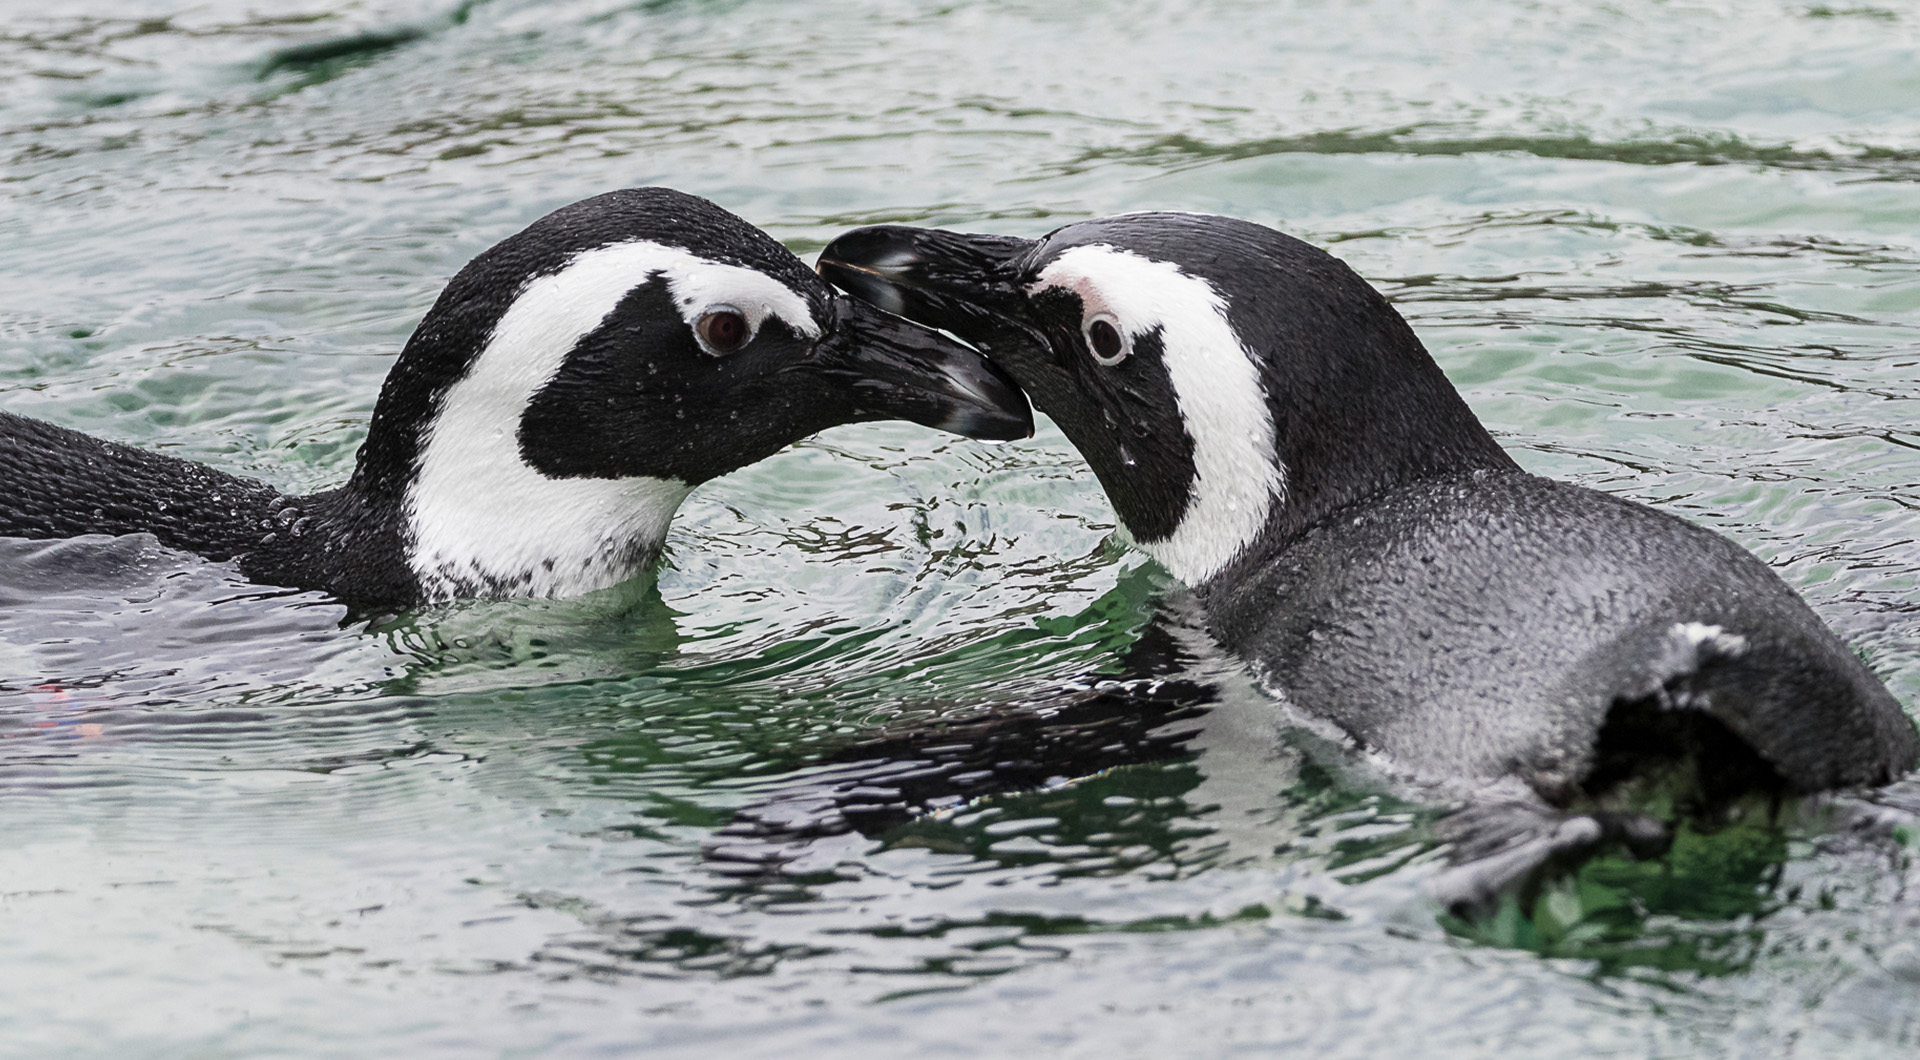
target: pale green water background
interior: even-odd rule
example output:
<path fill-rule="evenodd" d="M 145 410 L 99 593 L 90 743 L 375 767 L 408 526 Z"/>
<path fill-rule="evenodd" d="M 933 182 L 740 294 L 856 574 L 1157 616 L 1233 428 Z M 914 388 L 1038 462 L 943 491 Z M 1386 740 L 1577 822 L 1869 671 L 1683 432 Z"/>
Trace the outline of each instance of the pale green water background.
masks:
<path fill-rule="evenodd" d="M 675 525 L 656 601 L 472 604 L 371 633 L 316 597 L 279 598 L 216 568 L 127 546 L 84 578 L 42 549 L 0 548 L 0 1055 L 28 1057 L 921 1056 L 1911 1056 L 1920 1046 L 1920 878 L 1911 851 L 1804 831 L 1654 867 L 1599 864 L 1532 922 L 1449 924 L 1419 891 L 1433 860 L 1420 822 L 1387 795 L 1235 760 L 1231 747 L 1018 798 L 881 843 L 840 840 L 811 877 L 740 887 L 706 866 L 700 842 L 815 754 L 890 720 L 1014 702 L 1107 662 L 1151 611 L 1158 575 L 1114 543 L 1104 497 L 1058 432 L 989 448 L 897 424 L 844 427 L 696 492 Z M 808 255 L 844 226 L 887 219 L 1034 234 L 1083 216 L 1145 207 L 1225 211 L 1327 244 L 1395 298 L 1480 415 L 1526 465 L 1685 513 L 1767 557 L 1913 706 L 1920 673 L 1920 6 L 1705 2 L 1048 3 L 496 2 L 472 4 L 0 1 L 0 406 L 308 490 L 343 479 L 388 361 L 446 279 L 470 256 L 559 204 L 626 184 L 661 183 L 715 198 Z"/>

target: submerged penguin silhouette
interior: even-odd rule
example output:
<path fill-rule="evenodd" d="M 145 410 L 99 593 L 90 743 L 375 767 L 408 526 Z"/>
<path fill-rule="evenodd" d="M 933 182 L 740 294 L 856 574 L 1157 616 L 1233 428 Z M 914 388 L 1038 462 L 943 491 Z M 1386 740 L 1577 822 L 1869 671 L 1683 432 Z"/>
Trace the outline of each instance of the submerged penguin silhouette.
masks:
<path fill-rule="evenodd" d="M 1885 783 L 1916 764 L 1915 727 L 1883 685 L 1764 563 L 1715 533 L 1639 504 L 1523 472 L 1483 429 L 1407 325 L 1383 297 L 1336 257 L 1265 227 L 1224 217 L 1150 212 L 1070 224 L 1037 241 L 886 225 L 846 232 L 823 251 L 817 268 L 832 282 L 882 308 L 969 339 L 1009 372 L 1087 458 L 1135 543 L 1195 590 L 1209 634 L 1297 709 L 1333 721 L 1359 744 L 1417 779 L 1487 792 L 1523 787 L 1512 814 L 1461 845 L 1477 858 L 1522 845 L 1529 863 L 1623 839 L 1639 854 L 1663 849 L 1673 815 L 1647 816 L 1646 806 L 1668 801 L 1679 814 L 1714 815 L 1754 793 L 1774 797 Z"/>
<path fill-rule="evenodd" d="M 979 438 L 1012 439 L 1031 434 L 1031 416 L 1020 390 L 972 350 L 835 293 L 774 239 L 710 202 L 665 188 L 615 191 L 562 208 L 478 256 L 455 276 L 409 340 L 383 386 L 352 476 L 338 489 L 304 496 L 286 496 L 264 483 L 0 411 L 0 536 L 47 538 L 147 532 L 174 548 L 237 564 L 254 581 L 326 591 L 357 607 L 404 606 L 470 596 L 566 596 L 614 585 L 640 572 L 656 555 L 674 511 L 692 488 L 835 424 L 897 417 Z"/>

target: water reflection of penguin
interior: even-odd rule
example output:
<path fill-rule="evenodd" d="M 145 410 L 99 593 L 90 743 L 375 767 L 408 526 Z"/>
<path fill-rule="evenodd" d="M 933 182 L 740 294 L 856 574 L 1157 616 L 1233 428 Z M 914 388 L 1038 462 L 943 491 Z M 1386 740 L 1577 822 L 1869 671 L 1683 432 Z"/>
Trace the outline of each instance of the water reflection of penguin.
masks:
<path fill-rule="evenodd" d="M 1155 620 L 1142 630 L 1118 673 L 1092 678 L 1044 698 L 1020 701 L 934 723 L 917 723 L 884 729 L 822 754 L 796 780 L 742 810 L 706 844 L 708 859 L 719 870 L 741 875 L 788 867 L 821 838 L 851 834 L 876 838 L 924 813 L 952 808 L 976 798 L 1039 788 L 1115 768 L 1185 756 L 1218 692 L 1193 670 L 1195 660 L 1167 623 Z"/>
<path fill-rule="evenodd" d="M 1710 531 L 1638 504 L 1522 472 L 1478 423 L 1401 317 L 1344 263 L 1306 244 L 1245 221 L 1185 214 L 1138 214 L 1068 225 L 1039 241 L 882 226 L 846 233 L 821 253 L 823 275 L 877 305 L 975 341 L 1020 382 L 1090 462 L 1135 542 L 1195 589 L 1209 633 L 1297 709 L 1328 720 L 1405 775 L 1478 793 L 1473 841 L 1461 844 L 1497 877 L 1501 857 L 1523 867 L 1620 839 L 1642 854 L 1663 848 L 1676 815 L 1647 815 L 1657 802 L 1704 820 L 1746 800 L 1882 784 L 1915 765 L 1915 727 L 1884 687 L 1763 562 Z"/>

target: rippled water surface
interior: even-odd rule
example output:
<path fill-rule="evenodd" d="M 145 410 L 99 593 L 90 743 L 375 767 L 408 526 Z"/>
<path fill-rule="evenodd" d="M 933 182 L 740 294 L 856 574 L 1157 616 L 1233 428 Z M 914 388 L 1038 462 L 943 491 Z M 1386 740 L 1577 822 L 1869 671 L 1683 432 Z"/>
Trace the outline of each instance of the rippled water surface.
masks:
<path fill-rule="evenodd" d="M 267 589 L 135 539 L 0 544 L 0 1051 L 25 1056 L 1152 1055 L 1907 1056 L 1920 1044 L 1920 877 L 1907 846 L 1851 843 L 1817 825 L 1685 839 L 1665 863 L 1597 862 L 1522 915 L 1453 922 L 1422 895 L 1436 858 L 1427 811 L 1343 771 L 1235 693 L 1182 756 L 974 803 L 882 833 L 802 841 L 787 873 L 743 876 L 716 852 L 735 815 L 821 782 L 824 755 L 879 732 L 1043 701 L 1113 667 L 1170 587 L 1118 542 L 1100 489 L 1058 433 L 992 448 L 893 423 L 839 428 L 693 494 L 656 583 L 569 602 L 475 603 L 368 625 L 321 597 Z M 0 406 L 306 491 L 344 478 L 389 359 L 447 278 L 472 255 L 558 205 L 619 186 L 661 182 L 716 199 L 808 255 L 845 226 L 887 219 L 1034 234 L 1091 214 L 1153 207 L 1233 212 L 1330 246 L 1397 301 L 1479 414 L 1526 466 L 1645 501 L 1716 527 L 1771 561 L 1913 706 L 1920 675 L 1920 7 L 1756 2 L 993 3 L 554 2 L 71 2 L 0 5 Z"/>

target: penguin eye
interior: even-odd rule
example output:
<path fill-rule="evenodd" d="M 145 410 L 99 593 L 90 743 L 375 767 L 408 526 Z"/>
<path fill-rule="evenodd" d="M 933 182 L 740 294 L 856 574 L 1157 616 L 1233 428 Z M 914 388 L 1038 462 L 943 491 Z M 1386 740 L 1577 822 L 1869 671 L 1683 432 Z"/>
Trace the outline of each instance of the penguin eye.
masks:
<path fill-rule="evenodd" d="M 1130 352 L 1114 317 L 1103 313 L 1089 318 L 1083 326 L 1084 335 L 1094 360 L 1104 366 L 1117 365 L 1127 357 Z"/>
<path fill-rule="evenodd" d="M 722 356 L 736 352 L 748 344 L 754 338 L 754 329 L 745 314 L 730 305 L 718 305 L 708 309 L 694 322 L 694 330 L 700 343 L 708 354 Z"/>

